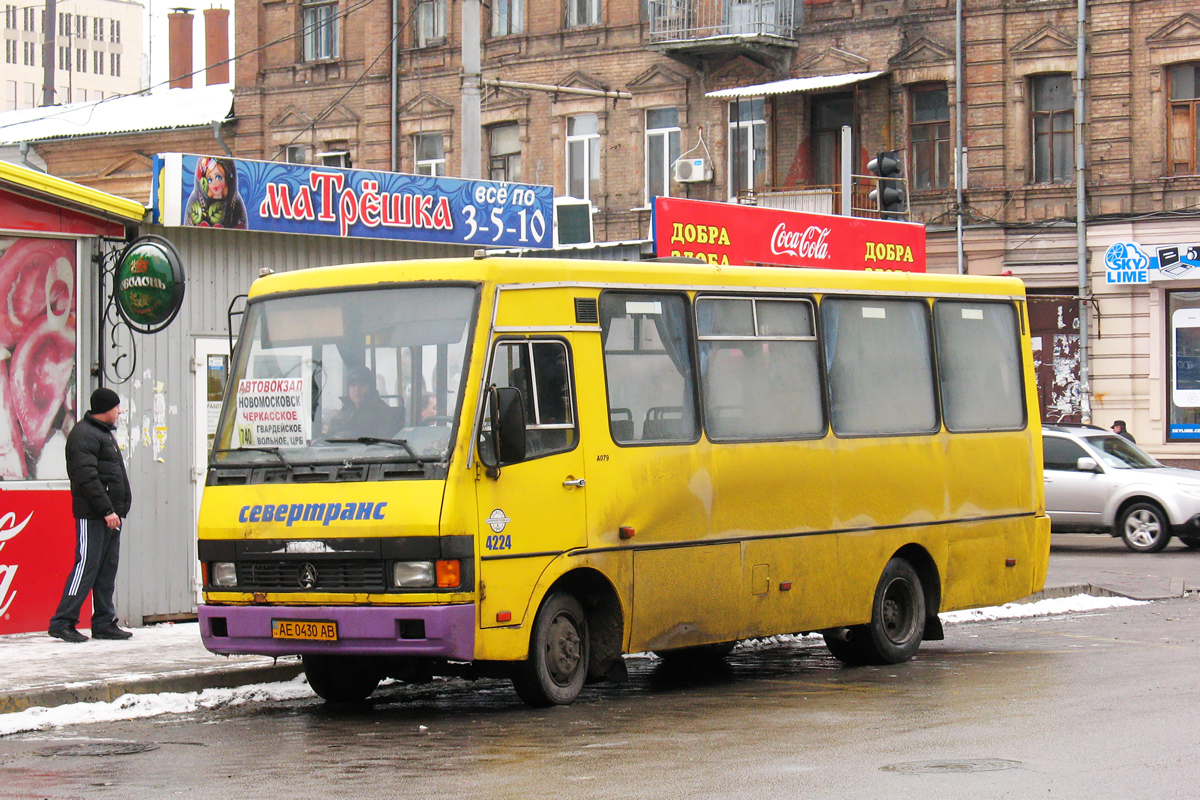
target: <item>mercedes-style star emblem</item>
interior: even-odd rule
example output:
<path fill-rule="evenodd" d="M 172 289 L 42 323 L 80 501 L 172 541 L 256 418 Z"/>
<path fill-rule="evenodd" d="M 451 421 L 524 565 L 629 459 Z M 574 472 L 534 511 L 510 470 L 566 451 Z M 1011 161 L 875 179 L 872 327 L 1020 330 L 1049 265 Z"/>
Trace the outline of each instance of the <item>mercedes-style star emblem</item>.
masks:
<path fill-rule="evenodd" d="M 313 564 L 305 562 L 299 568 L 297 577 L 299 586 L 304 589 L 310 590 L 316 587 L 317 583 L 317 571 Z"/>

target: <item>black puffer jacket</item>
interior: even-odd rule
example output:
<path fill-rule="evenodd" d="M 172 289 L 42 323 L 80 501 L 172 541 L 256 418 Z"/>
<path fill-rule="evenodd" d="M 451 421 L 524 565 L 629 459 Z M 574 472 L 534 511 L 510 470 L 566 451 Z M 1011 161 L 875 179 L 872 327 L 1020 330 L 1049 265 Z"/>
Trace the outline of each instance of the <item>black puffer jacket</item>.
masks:
<path fill-rule="evenodd" d="M 113 434 L 116 427 L 93 418 L 90 413 L 73 427 L 68 437 L 66 448 L 67 467 L 70 480 L 74 517 L 82 519 L 100 519 L 113 512 L 124 519 L 131 507 L 131 490 L 122 458 Z"/>

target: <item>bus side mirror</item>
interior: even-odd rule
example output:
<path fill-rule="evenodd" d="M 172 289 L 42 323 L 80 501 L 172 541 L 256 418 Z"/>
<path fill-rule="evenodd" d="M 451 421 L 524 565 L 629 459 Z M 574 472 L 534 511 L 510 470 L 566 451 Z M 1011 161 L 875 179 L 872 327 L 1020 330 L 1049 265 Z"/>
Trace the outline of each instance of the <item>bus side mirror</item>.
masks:
<path fill-rule="evenodd" d="M 499 478 L 501 465 L 524 461 L 526 449 L 526 436 L 523 401 L 520 391 L 516 388 L 491 386 L 488 390 L 488 406 L 490 414 L 490 428 L 483 431 L 487 446 L 480 447 L 480 457 L 485 466 L 488 477 Z"/>

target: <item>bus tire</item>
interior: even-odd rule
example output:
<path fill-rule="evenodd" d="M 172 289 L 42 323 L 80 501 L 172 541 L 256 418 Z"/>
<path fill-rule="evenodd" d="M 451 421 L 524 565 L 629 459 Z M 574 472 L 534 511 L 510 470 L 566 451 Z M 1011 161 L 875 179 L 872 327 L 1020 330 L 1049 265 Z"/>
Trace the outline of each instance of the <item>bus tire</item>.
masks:
<path fill-rule="evenodd" d="M 919 576 L 909 562 L 902 558 L 894 557 L 885 566 L 874 596 L 871 621 L 866 627 L 865 636 L 858 638 L 868 661 L 878 664 L 895 664 L 910 660 L 916 653 L 923 638 L 926 611 L 924 593 Z"/>
<path fill-rule="evenodd" d="M 1172 535 L 1169 519 L 1163 510 L 1156 504 L 1149 502 L 1139 502 L 1131 505 L 1121 514 L 1117 528 L 1127 548 L 1136 553 L 1158 553 L 1166 547 Z"/>
<path fill-rule="evenodd" d="M 863 641 L 867 635 L 867 626 L 863 625 L 856 626 L 827 629 L 822 632 L 826 646 L 832 655 L 846 666 L 860 666 L 869 662 L 868 656 L 863 647 Z"/>
<path fill-rule="evenodd" d="M 537 613 L 531 634 L 528 660 L 517 666 L 511 681 L 519 697 L 529 706 L 540 707 L 570 704 L 576 699 L 586 681 L 590 650 L 587 619 L 580 603 L 574 596 L 564 592 L 555 592 L 546 599 Z"/>
<path fill-rule="evenodd" d="M 351 656 L 332 656 L 308 654 L 301 656 L 307 680 L 314 692 L 327 702 L 334 703 L 359 702 L 369 697 L 378 686 L 382 676 L 377 667 L 367 658 Z"/>

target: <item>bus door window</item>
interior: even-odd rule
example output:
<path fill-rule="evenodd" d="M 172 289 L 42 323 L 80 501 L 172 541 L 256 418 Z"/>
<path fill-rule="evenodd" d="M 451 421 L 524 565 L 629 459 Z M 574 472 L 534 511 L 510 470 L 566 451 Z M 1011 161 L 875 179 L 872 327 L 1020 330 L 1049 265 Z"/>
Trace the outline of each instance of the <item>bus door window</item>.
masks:
<path fill-rule="evenodd" d="M 574 400 L 568 346 L 563 340 L 535 341 L 499 341 L 494 352 L 490 383 L 501 388 L 515 388 L 521 392 L 526 425 L 526 460 L 572 449 L 577 441 L 574 414 Z M 484 415 L 485 430 L 491 418 L 490 409 Z"/>
<path fill-rule="evenodd" d="M 604 292 L 599 299 L 611 432 L 617 444 L 683 442 L 694 442 L 698 435 L 695 378 L 687 317 L 687 300 L 683 295 Z"/>
<path fill-rule="evenodd" d="M 713 440 L 803 438 L 820 436 L 826 427 L 821 402 L 821 386 L 812 306 L 809 300 L 701 297 L 695 302 L 706 426 Z"/>

